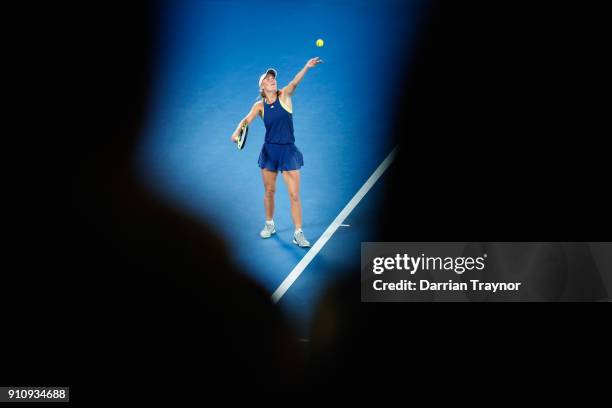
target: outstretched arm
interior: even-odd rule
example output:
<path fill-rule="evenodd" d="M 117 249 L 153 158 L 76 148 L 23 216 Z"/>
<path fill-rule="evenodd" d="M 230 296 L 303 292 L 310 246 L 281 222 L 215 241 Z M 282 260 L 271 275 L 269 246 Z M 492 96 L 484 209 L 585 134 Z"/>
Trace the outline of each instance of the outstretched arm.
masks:
<path fill-rule="evenodd" d="M 309 69 L 324 61 L 318 58 L 320 57 L 316 57 L 309 60 L 305 65 L 297 74 L 294 78 L 287 86 L 283 88 L 283 93 L 289 96 L 294 93 L 297 86 L 304 76 Z"/>
<path fill-rule="evenodd" d="M 253 121 L 260 112 L 261 108 L 261 103 L 257 102 L 253 105 L 250 111 L 239 123 L 236 129 L 230 138 L 233 143 L 237 142 L 239 133 L 244 123 L 248 125 Z"/>

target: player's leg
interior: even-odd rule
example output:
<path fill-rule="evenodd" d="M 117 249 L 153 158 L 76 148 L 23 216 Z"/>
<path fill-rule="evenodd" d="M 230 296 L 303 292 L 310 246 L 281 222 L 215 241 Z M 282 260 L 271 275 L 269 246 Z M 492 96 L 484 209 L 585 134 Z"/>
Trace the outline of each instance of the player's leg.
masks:
<path fill-rule="evenodd" d="M 282 172 L 283 178 L 287 186 L 288 191 L 290 200 L 291 212 L 292 217 L 296 230 L 302 228 L 302 217 L 301 204 L 299 195 L 300 179 L 300 175 L 299 170 L 293 170 L 291 171 L 286 171 Z"/>
<path fill-rule="evenodd" d="M 307 247 L 311 245 L 306 239 L 302 230 L 302 211 L 300 197 L 300 174 L 299 170 L 283 171 L 283 178 L 287 186 L 290 200 L 291 212 L 295 227 L 294 238 L 293 242 L 302 247 Z"/>
<path fill-rule="evenodd" d="M 266 220 L 272 220 L 274 212 L 274 197 L 276 189 L 276 184 L 277 172 L 272 171 L 265 169 L 261 169 L 264 186 L 264 204 Z"/>
<path fill-rule="evenodd" d="M 260 234 L 261 238 L 267 238 L 274 234 L 275 230 L 273 222 L 274 206 L 274 197 L 276 189 L 276 184 L 277 172 L 271 171 L 264 168 L 261 170 L 262 174 L 262 178 L 264 186 L 264 206 L 265 210 L 266 224 Z"/>

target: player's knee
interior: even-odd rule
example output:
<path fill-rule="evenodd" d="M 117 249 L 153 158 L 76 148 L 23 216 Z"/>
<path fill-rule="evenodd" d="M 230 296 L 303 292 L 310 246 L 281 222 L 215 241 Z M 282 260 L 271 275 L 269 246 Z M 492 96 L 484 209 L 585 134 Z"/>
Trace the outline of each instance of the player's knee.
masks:
<path fill-rule="evenodd" d="M 290 200 L 293 202 L 299 202 L 299 195 L 298 193 L 290 192 L 289 195 Z"/>
<path fill-rule="evenodd" d="M 265 189 L 265 193 L 266 197 L 273 197 L 275 193 L 275 188 L 273 187 L 266 187 Z"/>

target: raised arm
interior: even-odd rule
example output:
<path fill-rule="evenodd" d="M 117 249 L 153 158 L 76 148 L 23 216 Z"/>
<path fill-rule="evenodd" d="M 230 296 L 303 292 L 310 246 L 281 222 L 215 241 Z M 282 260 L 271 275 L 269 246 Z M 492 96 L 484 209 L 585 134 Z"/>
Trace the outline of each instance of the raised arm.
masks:
<path fill-rule="evenodd" d="M 284 87 L 282 91 L 285 95 L 290 96 L 294 93 L 297 86 L 304 76 L 309 69 L 323 62 L 318 56 L 307 61 L 305 65 L 289 83 L 288 85 Z"/>
<path fill-rule="evenodd" d="M 261 111 L 262 105 L 261 101 L 254 104 L 250 111 L 239 123 L 235 131 L 231 136 L 231 141 L 235 143 L 238 139 L 239 132 L 245 122 L 248 126 L 252 122 Z"/>

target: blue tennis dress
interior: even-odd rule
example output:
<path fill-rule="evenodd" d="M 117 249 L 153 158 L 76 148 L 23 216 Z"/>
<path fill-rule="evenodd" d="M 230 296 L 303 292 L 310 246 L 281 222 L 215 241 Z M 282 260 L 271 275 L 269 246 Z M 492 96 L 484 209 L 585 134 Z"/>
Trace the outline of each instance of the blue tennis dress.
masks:
<path fill-rule="evenodd" d="M 260 168 L 265 168 L 271 171 L 283 171 L 296 170 L 303 166 L 303 158 L 302 154 L 296 146 L 295 143 L 292 115 L 280 102 L 280 98 L 278 95 L 276 101 L 270 105 L 265 100 L 263 101 L 264 109 L 263 119 L 266 130 L 264 143 L 259 157 L 258 162 Z"/>

